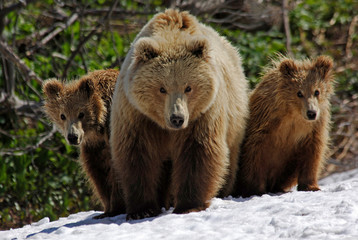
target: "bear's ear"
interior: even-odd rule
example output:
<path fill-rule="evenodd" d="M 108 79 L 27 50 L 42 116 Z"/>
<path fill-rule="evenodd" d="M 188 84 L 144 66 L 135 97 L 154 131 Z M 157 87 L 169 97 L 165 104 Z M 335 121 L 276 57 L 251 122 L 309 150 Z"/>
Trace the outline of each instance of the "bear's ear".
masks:
<path fill-rule="evenodd" d="M 48 79 L 50 80 L 46 80 L 43 84 L 43 91 L 46 97 L 50 99 L 51 98 L 58 98 L 60 95 L 63 89 L 63 84 L 59 81 L 56 79 Z"/>
<path fill-rule="evenodd" d="M 159 48 L 157 43 L 152 39 L 147 37 L 143 37 L 136 42 L 134 48 L 134 57 L 137 62 L 146 62 L 152 59 L 157 57 L 159 54 Z"/>
<path fill-rule="evenodd" d="M 312 71 L 314 71 L 318 73 L 321 78 L 322 79 L 326 79 L 326 78 L 328 74 L 332 69 L 333 67 L 333 61 L 330 57 L 326 56 L 319 56 L 313 63 Z"/>
<path fill-rule="evenodd" d="M 206 39 L 202 39 L 198 38 L 197 39 L 191 40 L 189 44 L 187 46 L 188 51 L 191 53 L 196 57 L 206 59 L 208 58 L 208 43 Z"/>
<path fill-rule="evenodd" d="M 92 79 L 87 77 L 80 79 L 79 90 L 79 91 L 83 93 L 89 98 L 91 97 L 95 90 L 95 85 Z"/>
<path fill-rule="evenodd" d="M 297 66 L 296 65 L 293 60 L 289 59 L 286 59 L 282 61 L 279 66 L 279 70 L 283 76 L 283 77 L 287 79 L 291 79 L 294 78 L 298 70 Z"/>

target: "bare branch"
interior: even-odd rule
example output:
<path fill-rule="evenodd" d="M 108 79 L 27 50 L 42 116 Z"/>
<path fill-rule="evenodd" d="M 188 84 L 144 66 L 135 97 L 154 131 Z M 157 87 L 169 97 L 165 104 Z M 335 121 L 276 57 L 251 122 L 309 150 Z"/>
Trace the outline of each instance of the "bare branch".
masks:
<path fill-rule="evenodd" d="M 57 131 L 57 129 L 55 125 L 53 125 L 53 126 L 50 132 L 49 132 L 36 143 L 36 144 L 22 148 L 2 149 L 4 150 L 0 151 L 0 156 L 8 155 L 19 156 L 26 154 L 29 152 L 33 151 L 41 146 L 42 146 L 42 144 L 48 140 L 53 137 L 53 136 Z"/>
<path fill-rule="evenodd" d="M 245 0 L 180 0 L 176 1 L 169 1 L 168 6 L 185 10 L 189 10 L 192 14 L 203 17 L 206 22 L 219 24 L 223 27 L 230 29 L 242 29 L 248 31 L 263 30 L 267 30 L 274 26 L 280 26 L 282 21 L 281 12 L 281 8 L 271 1 Z"/>
<path fill-rule="evenodd" d="M 39 84 L 42 84 L 42 79 L 35 74 L 21 59 L 17 56 L 11 48 L 11 47 L 7 45 L 8 44 L 0 40 L 0 52 L 5 56 L 7 60 L 13 62 L 22 73 L 24 74 L 26 81 L 28 81 L 32 79 L 36 80 Z"/>
<path fill-rule="evenodd" d="M 20 116 L 25 116 L 36 120 L 40 118 L 42 113 L 42 103 L 37 102 L 33 101 L 25 101 L 19 98 L 15 95 L 10 95 L 2 91 L 0 91 L 0 114 L 4 114 L 8 113 L 10 109 L 14 110 L 17 115 Z"/>
<path fill-rule="evenodd" d="M 331 132 L 332 136 L 332 143 L 331 160 L 333 161 L 328 162 L 333 166 L 335 171 L 339 167 L 340 170 L 347 170 L 358 166 L 358 132 L 356 131 L 358 128 L 358 94 L 357 94 L 345 99 L 340 99 L 335 96 L 332 100 L 333 104 L 338 111 L 332 115 L 332 119 L 334 123 L 334 127 Z M 334 162 L 338 162 L 341 164 L 339 166 Z"/>
<path fill-rule="evenodd" d="M 15 136 L 11 134 L 10 134 L 4 130 L 0 129 L 0 134 L 4 135 L 12 139 L 15 139 L 17 137 Z"/>
<path fill-rule="evenodd" d="M 288 56 L 293 57 L 293 55 L 291 47 L 291 35 L 289 19 L 288 12 L 289 14 L 288 4 L 288 0 L 282 0 L 282 5 L 283 21 L 286 38 L 286 47 Z"/>
<path fill-rule="evenodd" d="M 67 62 L 65 66 L 64 71 L 62 75 L 62 79 L 65 79 L 67 75 L 67 72 L 72 62 L 75 57 L 80 51 L 80 50 L 85 43 L 96 33 L 98 32 L 102 25 L 103 26 L 105 22 L 105 21 L 109 19 L 110 18 L 114 8 L 115 8 L 118 3 L 118 0 L 116 0 L 112 6 L 110 10 L 106 16 L 101 20 L 99 22 L 95 28 L 79 43 L 75 51 L 73 51 Z"/>
<path fill-rule="evenodd" d="M 24 7 L 29 4 L 34 2 L 38 0 L 24 0 L 22 1 L 17 2 L 19 3 L 15 3 L 13 4 L 8 7 L 6 7 L 0 10 L 0 19 L 4 17 L 9 13 L 20 8 Z"/>
<path fill-rule="evenodd" d="M 148 15 L 154 14 L 157 12 L 153 11 L 137 11 L 131 10 L 117 9 L 113 9 L 111 17 L 111 19 L 127 19 L 128 16 L 141 15 L 147 16 Z M 83 15 L 92 15 L 96 16 L 108 14 L 111 8 L 105 8 L 101 9 L 90 9 L 84 10 Z"/>
<path fill-rule="evenodd" d="M 63 24 L 59 24 L 59 26 L 58 26 L 45 37 L 42 39 L 40 43 L 36 44 L 36 46 L 31 50 L 30 54 L 32 54 L 38 49 L 44 46 L 45 45 L 52 39 L 57 35 L 63 31 L 68 27 L 72 25 L 78 18 L 78 14 L 76 13 L 69 17 L 67 21 L 67 22 Z"/>
<path fill-rule="evenodd" d="M 358 22 L 358 15 L 354 16 L 349 27 L 348 35 L 347 40 L 345 52 L 347 60 L 351 59 L 353 56 L 351 48 L 353 44 L 353 36 L 355 32 L 355 28 Z"/>

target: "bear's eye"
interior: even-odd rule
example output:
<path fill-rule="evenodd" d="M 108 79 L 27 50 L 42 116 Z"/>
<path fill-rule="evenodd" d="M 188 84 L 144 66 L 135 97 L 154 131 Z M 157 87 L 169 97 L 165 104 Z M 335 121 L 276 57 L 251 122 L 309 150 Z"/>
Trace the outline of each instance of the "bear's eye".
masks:
<path fill-rule="evenodd" d="M 164 94 L 168 92 L 162 87 L 160 88 L 160 92 Z"/>
<path fill-rule="evenodd" d="M 82 112 L 80 112 L 78 116 L 79 119 L 82 119 L 84 117 L 84 113 Z"/>
<path fill-rule="evenodd" d="M 301 98 L 303 97 L 303 95 L 301 91 L 300 90 L 297 94 L 298 97 Z"/>
<path fill-rule="evenodd" d="M 316 90 L 314 93 L 315 96 L 319 96 L 320 93 L 319 90 Z"/>
<path fill-rule="evenodd" d="M 64 114 L 61 114 L 60 117 L 62 120 L 66 120 L 66 118 Z"/>
<path fill-rule="evenodd" d="M 185 93 L 191 92 L 191 90 L 192 90 L 190 86 L 188 86 L 187 88 L 186 86 Z"/>

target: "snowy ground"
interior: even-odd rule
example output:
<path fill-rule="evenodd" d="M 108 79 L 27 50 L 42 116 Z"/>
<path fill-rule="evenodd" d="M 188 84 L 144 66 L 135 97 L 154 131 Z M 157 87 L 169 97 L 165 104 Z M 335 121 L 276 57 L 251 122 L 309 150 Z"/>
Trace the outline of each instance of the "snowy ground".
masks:
<path fill-rule="evenodd" d="M 256 240 L 269 239 L 345 239 L 358 240 L 358 168 L 351 171 L 330 176 L 320 182 L 322 191 L 316 192 L 301 192 L 293 191 L 289 193 L 278 195 L 265 195 L 261 197 L 241 198 L 213 199 L 210 207 L 205 211 L 183 215 L 171 214 L 171 210 L 164 213 L 157 217 L 138 221 L 126 222 L 125 215 L 93 221 L 92 217 L 101 213 L 96 211 L 82 212 L 51 222 L 46 218 L 22 228 L 5 231 L 0 231 L 0 239 L 18 240 L 23 239 L 64 239 L 85 240 L 98 239 L 102 240 L 111 239 L 148 239 L 152 240 L 161 239 L 182 239 L 186 240 L 197 239 L 252 239 Z"/>

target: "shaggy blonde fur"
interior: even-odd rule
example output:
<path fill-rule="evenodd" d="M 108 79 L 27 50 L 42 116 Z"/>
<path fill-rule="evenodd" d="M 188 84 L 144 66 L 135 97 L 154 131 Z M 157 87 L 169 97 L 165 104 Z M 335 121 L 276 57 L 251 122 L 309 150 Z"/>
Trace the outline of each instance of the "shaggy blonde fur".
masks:
<path fill-rule="evenodd" d="M 237 51 L 228 41 L 221 37 L 211 28 L 199 23 L 190 13 L 173 10 L 168 10 L 153 17 L 136 37 L 127 55 L 117 82 L 113 99 L 111 122 L 111 136 L 110 140 L 114 165 L 121 179 L 127 206 L 127 219 L 135 219 L 158 215 L 162 205 L 168 206 L 168 196 L 172 195 L 174 202 L 174 213 L 183 213 L 202 210 L 208 207 L 211 198 L 217 195 L 220 189 L 222 197 L 231 192 L 234 183 L 240 144 L 243 138 L 247 113 L 247 82 L 243 73 L 240 56 Z M 164 166 L 169 161 L 173 171 L 169 174 Z M 171 184 L 163 184 L 163 175 L 168 178 L 165 182 Z"/>

